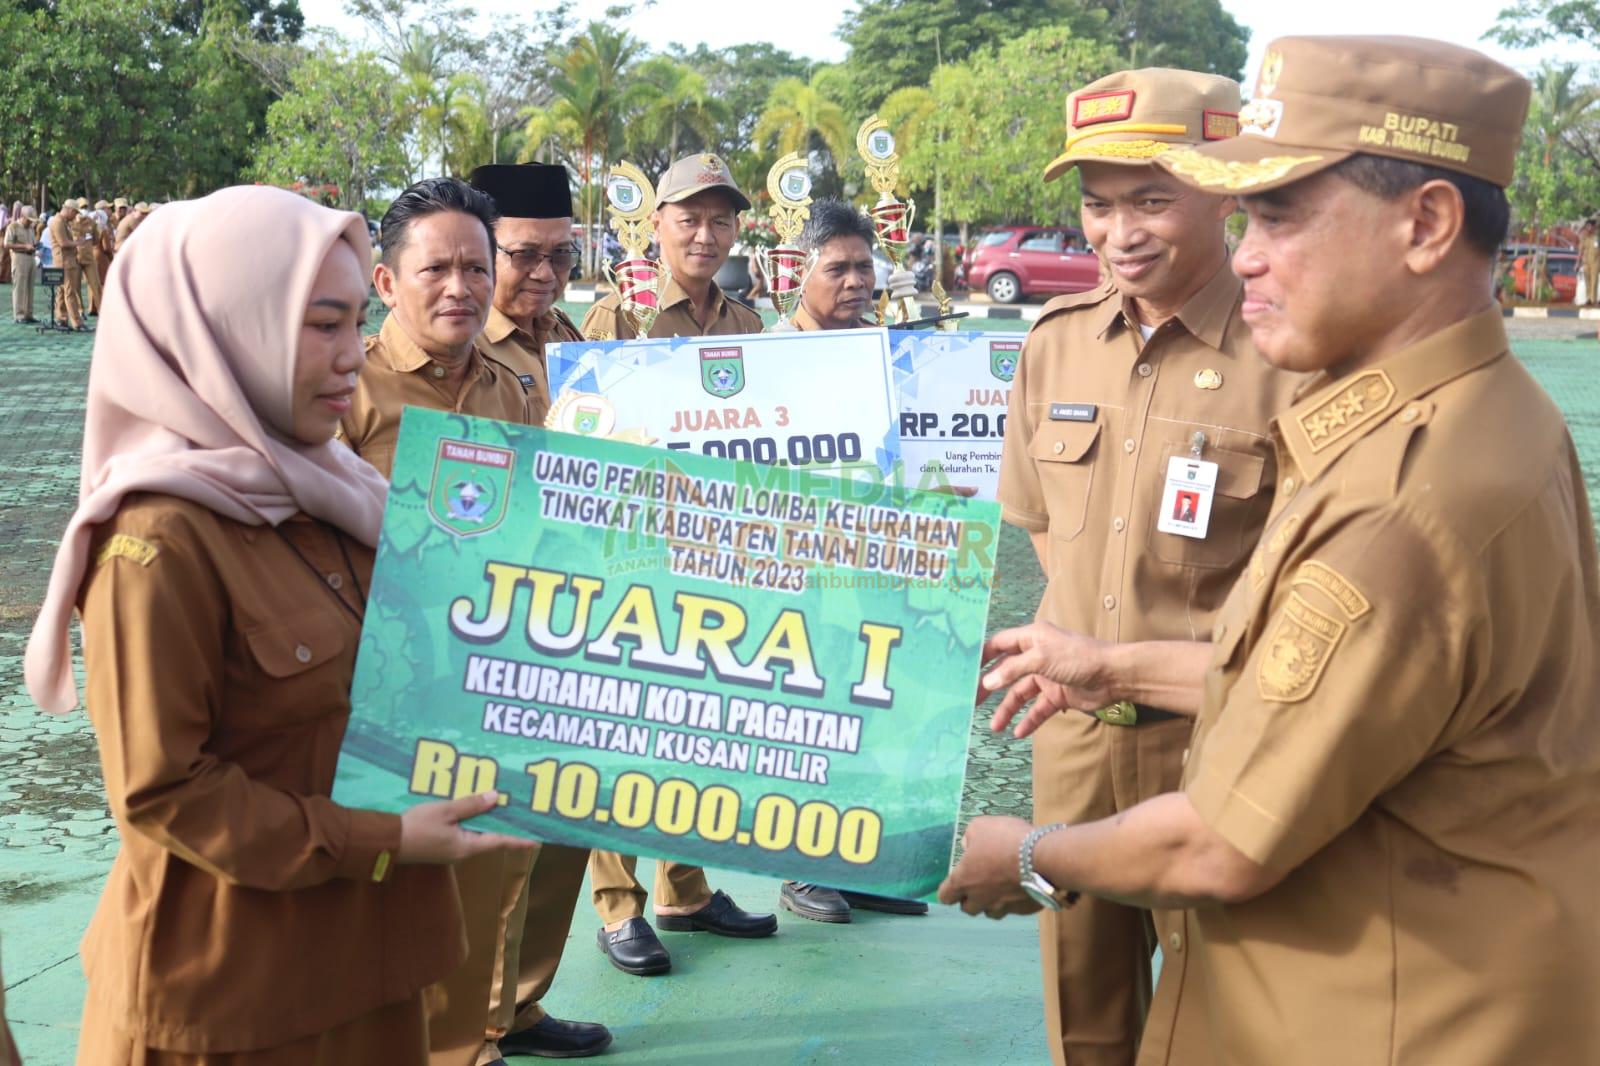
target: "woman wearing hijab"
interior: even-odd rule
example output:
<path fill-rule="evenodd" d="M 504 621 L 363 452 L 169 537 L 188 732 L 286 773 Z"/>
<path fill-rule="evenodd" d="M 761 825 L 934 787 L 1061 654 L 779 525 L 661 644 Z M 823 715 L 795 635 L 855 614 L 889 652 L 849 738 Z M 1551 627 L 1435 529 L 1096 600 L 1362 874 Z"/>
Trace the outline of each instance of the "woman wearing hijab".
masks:
<path fill-rule="evenodd" d="M 493 793 L 415 806 L 402 815 L 343 808 L 328 797 L 349 711 L 348 694 L 386 486 L 374 470 L 332 439 L 361 365 L 368 237 L 360 215 L 327 210 L 280 189 L 234 188 L 160 211 L 115 261 L 90 373 L 79 506 L 66 531 L 24 662 L 29 691 L 44 710 L 63 714 L 76 704 L 67 631 L 74 603 L 81 612 L 87 704 L 122 845 L 81 949 L 89 985 L 77 1062 L 97 1066 L 365 1063 L 420 1064 L 428 1061 L 422 988 L 448 974 L 463 958 L 461 918 L 449 862 L 517 841 L 461 829 L 457 823 L 492 806 Z"/>

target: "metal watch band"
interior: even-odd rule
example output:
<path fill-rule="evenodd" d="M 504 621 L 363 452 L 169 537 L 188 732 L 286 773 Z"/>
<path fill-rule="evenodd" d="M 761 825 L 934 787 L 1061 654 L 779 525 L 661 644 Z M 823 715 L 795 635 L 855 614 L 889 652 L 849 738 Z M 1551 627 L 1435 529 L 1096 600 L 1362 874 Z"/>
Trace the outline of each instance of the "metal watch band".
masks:
<path fill-rule="evenodd" d="M 1033 851 L 1038 841 L 1044 836 L 1056 830 L 1067 828 L 1068 823 L 1059 822 L 1048 825 L 1034 828 L 1024 839 L 1019 849 L 1019 880 L 1026 881 L 1033 877 L 1035 873 L 1033 865 Z"/>

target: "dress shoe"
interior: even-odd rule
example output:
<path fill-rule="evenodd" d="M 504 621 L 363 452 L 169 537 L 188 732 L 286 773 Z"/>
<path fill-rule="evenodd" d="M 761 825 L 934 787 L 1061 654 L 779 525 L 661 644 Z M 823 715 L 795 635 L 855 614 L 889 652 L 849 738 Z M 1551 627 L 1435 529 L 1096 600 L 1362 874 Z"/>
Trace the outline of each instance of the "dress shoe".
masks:
<path fill-rule="evenodd" d="M 597 1023 L 565 1021 L 547 1015 L 532 1027 L 506 1035 L 497 1042 L 503 1056 L 525 1056 L 549 1058 L 576 1058 L 597 1055 L 611 1044 L 612 1036 L 605 1026 Z"/>
<path fill-rule="evenodd" d="M 630 974 L 644 976 L 665 973 L 671 968 L 670 954 L 659 940 L 648 922 L 640 917 L 630 919 L 622 928 L 609 933 L 602 926 L 597 935 L 598 945 L 616 968 Z"/>
<path fill-rule="evenodd" d="M 772 914 L 751 914 L 740 909 L 726 893 L 718 890 L 704 907 L 689 914 L 672 916 L 656 915 L 656 925 L 663 931 L 687 932 L 706 931 L 719 935 L 740 938 L 762 938 L 773 934 L 777 928 L 777 917 Z"/>
<path fill-rule="evenodd" d="M 916 915 L 926 914 L 929 909 L 928 904 L 923 901 L 882 896 L 845 890 L 841 890 L 840 894 L 850 907 L 893 914 Z"/>
<path fill-rule="evenodd" d="M 800 882 L 786 881 L 781 885 L 779 905 L 803 918 L 828 923 L 847 923 L 851 921 L 850 906 L 837 891 L 818 885 Z"/>

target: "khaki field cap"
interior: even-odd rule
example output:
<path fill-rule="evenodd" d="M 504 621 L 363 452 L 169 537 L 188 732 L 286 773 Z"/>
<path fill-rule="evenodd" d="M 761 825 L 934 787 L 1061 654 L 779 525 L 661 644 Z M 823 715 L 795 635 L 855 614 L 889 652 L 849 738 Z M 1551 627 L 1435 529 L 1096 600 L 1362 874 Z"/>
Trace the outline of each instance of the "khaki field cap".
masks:
<path fill-rule="evenodd" d="M 1253 98 L 1240 112 L 1240 136 L 1230 141 L 1164 154 L 1160 164 L 1192 185 L 1211 191 L 1260 192 L 1308 177 L 1361 152 L 1454 170 L 1506 188 L 1510 183 L 1531 92 L 1529 82 L 1516 72 L 1471 49 L 1418 37 L 1282 37 L 1270 45 L 1263 59 Z"/>
<path fill-rule="evenodd" d="M 113 207 L 118 208 L 125 208 L 129 206 L 128 200 L 124 197 L 117 197 L 113 202 Z"/>
<path fill-rule="evenodd" d="M 710 189 L 723 189 L 729 193 L 738 212 L 751 208 L 751 202 L 737 186 L 726 164 L 715 154 L 694 154 L 678 160 L 663 174 L 658 184 L 657 203 L 676 203 Z"/>
<path fill-rule="evenodd" d="M 1237 133 L 1241 91 L 1235 81 L 1219 76 L 1174 69 L 1152 68 L 1114 73 L 1068 95 L 1066 103 L 1067 138 L 1064 152 L 1046 167 L 1043 180 L 1052 181 L 1083 161 L 1144 165 L 1174 147 L 1230 138 Z"/>

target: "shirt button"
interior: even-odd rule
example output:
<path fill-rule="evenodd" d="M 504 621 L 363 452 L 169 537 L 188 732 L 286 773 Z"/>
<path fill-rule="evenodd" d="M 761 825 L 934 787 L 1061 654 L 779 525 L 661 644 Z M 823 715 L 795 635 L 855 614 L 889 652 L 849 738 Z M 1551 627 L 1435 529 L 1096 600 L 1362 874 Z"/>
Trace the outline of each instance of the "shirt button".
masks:
<path fill-rule="evenodd" d="M 1124 451 L 1130 454 L 1136 449 L 1136 441 L 1131 438 L 1124 441 Z"/>
<path fill-rule="evenodd" d="M 300 644 L 296 648 L 294 653 L 296 660 L 303 664 L 309 663 L 312 657 L 312 652 L 310 648 L 304 644 Z"/>
<path fill-rule="evenodd" d="M 1153 372 L 1152 367 L 1147 363 L 1142 363 L 1137 366 L 1137 372 L 1140 377 L 1149 377 Z"/>
<path fill-rule="evenodd" d="M 1181 765 L 1186 766 L 1190 748 L 1185 748 L 1182 753 L 1181 758 Z"/>
<path fill-rule="evenodd" d="M 1113 524 L 1114 531 L 1120 532 L 1124 530 L 1126 524 L 1124 519 L 1119 516 L 1114 519 Z"/>
<path fill-rule="evenodd" d="M 1107 595 L 1103 600 L 1103 604 L 1106 610 L 1114 610 L 1116 605 L 1116 600 L 1114 596 Z"/>
<path fill-rule="evenodd" d="M 1292 494 L 1296 486 L 1296 480 L 1292 477 L 1286 477 L 1282 483 L 1282 492 L 1286 495 Z"/>
<path fill-rule="evenodd" d="M 327 574 L 326 580 L 329 587 L 335 590 L 341 589 L 343 584 L 342 574 L 336 573 Z"/>
<path fill-rule="evenodd" d="M 1065 448 L 1065 443 L 1058 441 L 1054 443 L 1052 450 L 1056 454 L 1060 454 L 1064 452 Z"/>
<path fill-rule="evenodd" d="M 435 365 L 432 369 L 432 373 L 435 378 L 443 378 L 446 374 L 446 370 L 443 366 Z"/>
<path fill-rule="evenodd" d="M 1414 423 L 1420 418 L 1421 412 L 1417 407 L 1413 406 L 1406 408 L 1401 415 L 1401 421 L 1406 424 Z"/>
<path fill-rule="evenodd" d="M 1174 931 L 1170 935 L 1168 942 L 1171 952 L 1178 953 L 1182 951 L 1183 943 L 1182 935 L 1178 932 Z"/>

